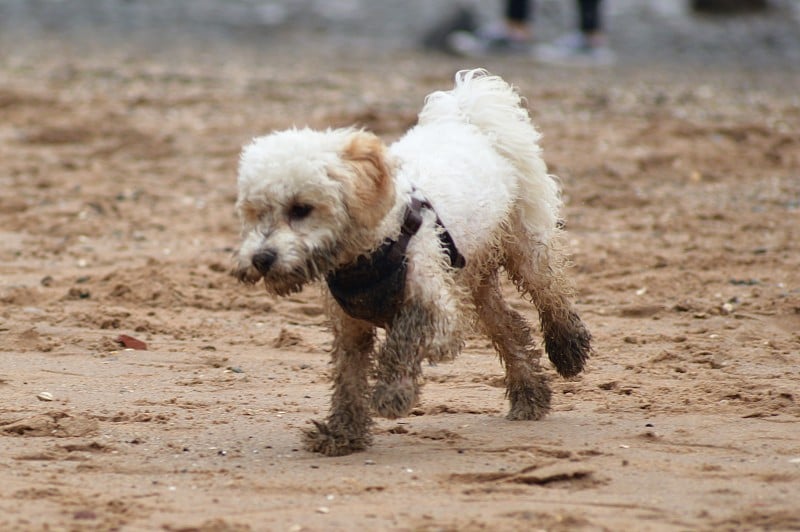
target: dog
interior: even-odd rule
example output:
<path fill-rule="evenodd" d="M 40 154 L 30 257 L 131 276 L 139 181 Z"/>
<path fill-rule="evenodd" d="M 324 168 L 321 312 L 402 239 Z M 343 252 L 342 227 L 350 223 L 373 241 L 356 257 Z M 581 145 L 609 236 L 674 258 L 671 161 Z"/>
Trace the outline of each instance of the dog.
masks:
<path fill-rule="evenodd" d="M 533 125 L 517 91 L 499 77 L 480 69 L 458 72 L 453 89 L 428 95 L 415 126 L 389 147 L 371 132 L 354 128 L 316 130 L 295 128 L 256 138 L 241 152 L 236 208 L 242 223 L 242 243 L 235 255 L 232 274 L 245 284 L 263 283 L 269 293 L 284 297 L 317 280 L 326 281 L 326 306 L 334 336 L 332 351 L 332 397 L 329 415 L 304 432 L 306 448 L 330 456 L 345 455 L 371 446 L 372 413 L 391 419 L 408 415 L 419 399 L 422 362 L 452 359 L 463 346 L 465 334 L 476 326 L 490 338 L 504 365 L 509 420 L 539 420 L 548 413 L 552 396 L 527 320 L 503 300 L 499 275 L 502 271 L 537 309 L 547 355 L 560 375 L 571 378 L 582 371 L 591 352 L 591 335 L 573 308 L 562 246 L 561 200 L 558 180 L 548 173 L 538 145 L 539 133 Z M 385 330 L 379 342 L 377 328 Z"/>

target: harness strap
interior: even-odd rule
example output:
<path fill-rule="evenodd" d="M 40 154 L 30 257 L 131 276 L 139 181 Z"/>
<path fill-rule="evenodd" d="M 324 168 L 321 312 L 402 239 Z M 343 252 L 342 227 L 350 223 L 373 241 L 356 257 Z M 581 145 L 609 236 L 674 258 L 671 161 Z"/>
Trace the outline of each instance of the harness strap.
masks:
<path fill-rule="evenodd" d="M 421 210 L 425 208 L 430 210 L 436 214 L 436 224 L 442 229 L 439 235 L 440 240 L 446 251 L 452 267 L 460 269 L 466 265 L 466 259 L 459 251 L 451 235 L 447 230 L 433 206 L 427 199 L 418 195 L 416 189 L 412 189 L 412 195 L 410 204 L 406 211 L 403 225 L 401 228 L 401 239 L 407 234 L 407 239 L 403 248 L 404 253 L 408 241 L 418 230 L 422 222 Z"/>
<path fill-rule="evenodd" d="M 459 251 L 451 235 L 444 225 L 437 213 L 436 222 L 437 224 L 442 230 L 439 236 L 442 243 L 449 257 L 451 266 L 458 269 L 463 268 L 466 264 L 466 259 Z M 428 208 L 436 213 L 432 205 L 426 199 L 422 204 L 422 206 Z"/>
<path fill-rule="evenodd" d="M 325 279 L 334 298 L 349 316 L 368 321 L 379 326 L 390 325 L 404 301 L 404 297 L 407 266 L 407 248 L 411 239 L 419 230 L 422 224 L 422 208 L 429 209 L 435 213 L 431 203 L 414 190 L 410 201 L 406 208 L 400 233 L 396 239 L 388 239 L 368 256 L 361 256 L 356 261 L 330 273 Z M 437 215 L 436 223 L 440 226 L 440 240 L 448 255 L 452 267 L 461 268 L 466 264 L 465 259 L 458 250 L 452 238 Z"/>

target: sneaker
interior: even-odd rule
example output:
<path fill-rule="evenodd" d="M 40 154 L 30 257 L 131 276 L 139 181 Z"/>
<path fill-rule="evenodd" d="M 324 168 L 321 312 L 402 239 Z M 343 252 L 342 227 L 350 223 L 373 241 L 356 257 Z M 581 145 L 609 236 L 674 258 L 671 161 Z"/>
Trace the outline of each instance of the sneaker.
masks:
<path fill-rule="evenodd" d="M 449 50 L 456 54 L 471 57 L 480 57 L 490 55 L 527 54 L 531 53 L 531 43 L 530 39 L 513 36 L 507 31 L 501 27 L 489 27 L 476 32 L 458 31 L 452 33 L 447 40 Z"/>
<path fill-rule="evenodd" d="M 421 43 L 425 48 L 442 51 L 449 52 L 448 38 L 455 32 L 475 32 L 478 28 L 477 18 L 472 10 L 465 7 L 459 7 L 437 23 L 428 30 L 423 37 Z"/>
<path fill-rule="evenodd" d="M 614 64 L 616 60 L 615 54 L 606 44 L 595 42 L 582 33 L 573 33 L 564 36 L 549 44 L 538 45 L 534 50 L 534 55 L 537 60 L 543 63 L 567 66 L 608 66 Z"/>

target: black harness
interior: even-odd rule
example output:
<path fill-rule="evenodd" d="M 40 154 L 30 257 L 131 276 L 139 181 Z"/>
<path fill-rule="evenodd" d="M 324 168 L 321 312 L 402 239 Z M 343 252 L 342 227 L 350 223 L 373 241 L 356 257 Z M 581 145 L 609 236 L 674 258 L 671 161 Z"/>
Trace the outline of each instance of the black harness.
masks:
<path fill-rule="evenodd" d="M 367 321 L 377 326 L 385 327 L 390 325 L 404 301 L 407 269 L 406 251 L 411 238 L 417 233 L 422 223 L 422 208 L 435 212 L 432 205 L 425 199 L 413 195 L 406 209 L 399 236 L 395 239 L 388 239 L 370 255 L 359 257 L 356 261 L 333 272 L 326 277 L 327 284 L 334 298 L 346 313 L 355 318 Z M 467 262 L 457 248 L 453 239 L 437 215 L 436 223 L 443 230 L 439 233 L 441 243 L 453 268 L 463 268 Z"/>

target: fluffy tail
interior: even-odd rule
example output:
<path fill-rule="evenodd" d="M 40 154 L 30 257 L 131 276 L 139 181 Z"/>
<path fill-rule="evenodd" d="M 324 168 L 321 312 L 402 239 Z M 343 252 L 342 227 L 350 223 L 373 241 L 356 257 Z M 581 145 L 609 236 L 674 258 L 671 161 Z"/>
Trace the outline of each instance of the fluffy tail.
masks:
<path fill-rule="evenodd" d="M 561 201 L 558 183 L 554 177 L 547 174 L 547 168 L 540 155 L 541 151 L 538 142 L 540 135 L 532 123 L 518 93 L 500 77 L 491 75 L 482 69 L 460 71 L 455 75 L 455 87 L 448 92 L 440 91 L 429 95 L 419 117 L 420 124 L 442 121 L 457 120 L 474 126 L 489 138 L 498 153 L 508 159 L 517 170 L 520 187 L 518 194 L 517 207 L 520 211 L 520 221 L 543 243 L 547 243 L 555 232 Z"/>

